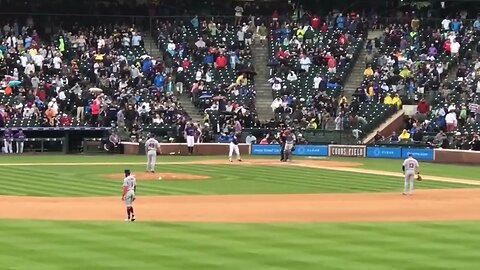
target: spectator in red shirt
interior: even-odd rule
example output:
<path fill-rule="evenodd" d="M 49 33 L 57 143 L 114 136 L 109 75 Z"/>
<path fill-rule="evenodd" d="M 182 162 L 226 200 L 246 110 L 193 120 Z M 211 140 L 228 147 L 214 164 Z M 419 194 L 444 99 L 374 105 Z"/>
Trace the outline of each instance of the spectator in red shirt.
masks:
<path fill-rule="evenodd" d="M 324 33 L 328 31 L 328 27 L 326 23 L 324 22 L 321 27 L 320 30 L 320 31 Z"/>
<path fill-rule="evenodd" d="M 315 15 L 311 18 L 310 22 L 311 26 L 316 30 L 317 30 L 320 24 L 320 21 L 317 15 Z"/>
<path fill-rule="evenodd" d="M 44 102 L 46 98 L 46 94 L 44 89 L 42 88 L 38 88 L 40 89 L 36 90 L 36 96 L 43 102 Z"/>
<path fill-rule="evenodd" d="M 155 72 L 158 73 L 163 73 L 164 69 L 163 61 L 161 60 L 157 60 L 155 67 Z"/>
<path fill-rule="evenodd" d="M 182 61 L 181 66 L 184 68 L 188 68 L 190 66 L 190 62 L 189 62 L 188 58 L 186 58 Z"/>
<path fill-rule="evenodd" d="M 444 51 L 449 55 L 450 55 L 451 49 L 451 43 L 450 39 L 447 38 L 444 43 L 443 46 Z"/>
<path fill-rule="evenodd" d="M 340 45 L 344 45 L 346 41 L 345 35 L 343 34 L 341 34 L 338 38 L 338 42 Z"/>
<path fill-rule="evenodd" d="M 288 55 L 281 47 L 278 52 L 277 50 L 276 56 L 277 58 L 284 59 L 288 57 Z"/>
<path fill-rule="evenodd" d="M 424 114 L 428 113 L 429 109 L 429 105 L 425 100 L 423 97 L 418 103 L 417 106 L 417 112 L 423 114 Z"/>
<path fill-rule="evenodd" d="M 71 119 L 67 114 L 63 114 L 60 118 L 59 121 L 61 125 L 66 126 L 71 124 Z"/>
<path fill-rule="evenodd" d="M 93 100 L 90 107 L 91 109 L 91 115 L 92 113 L 91 122 L 92 126 L 96 126 L 97 125 L 99 110 L 99 105 L 97 99 Z"/>
<path fill-rule="evenodd" d="M 418 103 L 417 106 L 417 114 L 416 118 L 417 118 L 419 122 L 423 122 L 427 117 L 427 115 L 429 111 L 429 105 L 425 100 L 423 97 Z"/>
<path fill-rule="evenodd" d="M 336 73 L 336 69 L 337 63 L 336 59 L 328 53 L 326 59 L 327 57 L 327 61 L 328 71 L 330 73 Z"/>
<path fill-rule="evenodd" d="M 274 10 L 272 14 L 272 20 L 274 21 L 278 21 L 279 15 L 277 10 Z"/>
<path fill-rule="evenodd" d="M 226 57 L 222 54 L 218 56 L 215 61 L 215 67 L 218 68 L 225 68 L 227 64 L 228 61 Z"/>

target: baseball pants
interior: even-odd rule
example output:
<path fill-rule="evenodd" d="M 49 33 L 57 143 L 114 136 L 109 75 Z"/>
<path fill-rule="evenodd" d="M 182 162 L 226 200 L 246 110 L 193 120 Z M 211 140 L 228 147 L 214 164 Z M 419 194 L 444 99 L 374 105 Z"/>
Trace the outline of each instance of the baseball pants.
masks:
<path fill-rule="evenodd" d="M 152 172 L 155 171 L 156 158 L 157 154 L 155 150 L 149 150 L 147 154 L 147 170 L 148 172 Z"/>
<path fill-rule="evenodd" d="M 285 159 L 285 143 L 282 143 L 281 146 L 280 154 L 281 160 L 282 161 L 286 160 Z"/>
<path fill-rule="evenodd" d="M 290 143 L 286 143 L 284 149 L 284 159 L 287 160 L 291 159 L 292 152 L 293 146 L 294 145 Z"/>
<path fill-rule="evenodd" d="M 22 153 L 23 153 L 24 147 L 24 142 L 22 141 L 17 141 L 16 144 L 16 152 L 17 154 Z"/>
<path fill-rule="evenodd" d="M 4 153 L 13 153 L 12 146 L 12 142 L 10 141 L 4 140 Z"/>
<path fill-rule="evenodd" d="M 187 136 L 186 139 L 187 143 L 187 147 L 194 147 L 195 140 L 194 136 Z"/>
<path fill-rule="evenodd" d="M 239 146 L 232 143 L 229 146 L 229 160 L 232 160 L 232 156 L 234 152 L 235 153 L 237 157 L 238 161 L 239 160 L 241 159 L 240 155 Z"/>
<path fill-rule="evenodd" d="M 405 173 L 404 184 L 404 193 L 412 193 L 414 189 L 414 183 L 415 173 L 413 172 L 407 172 Z"/>
<path fill-rule="evenodd" d="M 135 198 L 135 192 L 133 190 L 129 190 L 125 195 L 124 200 L 126 208 L 127 207 L 131 207 L 133 206 L 133 202 Z"/>

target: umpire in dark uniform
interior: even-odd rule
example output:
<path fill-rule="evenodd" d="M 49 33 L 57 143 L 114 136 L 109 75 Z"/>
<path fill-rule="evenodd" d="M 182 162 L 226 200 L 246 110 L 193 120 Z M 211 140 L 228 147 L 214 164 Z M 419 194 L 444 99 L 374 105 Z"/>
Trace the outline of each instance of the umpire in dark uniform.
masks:
<path fill-rule="evenodd" d="M 279 133 L 279 138 L 278 138 L 280 146 L 281 146 L 280 153 L 280 157 L 281 157 L 280 161 L 282 162 L 286 162 L 284 150 L 285 150 L 286 138 L 285 134 L 285 130 L 281 130 L 280 135 Z"/>

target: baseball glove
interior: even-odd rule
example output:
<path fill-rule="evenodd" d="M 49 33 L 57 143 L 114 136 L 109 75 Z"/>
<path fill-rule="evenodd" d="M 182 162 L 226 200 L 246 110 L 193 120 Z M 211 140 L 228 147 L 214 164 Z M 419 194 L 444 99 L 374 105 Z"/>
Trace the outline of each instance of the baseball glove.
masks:
<path fill-rule="evenodd" d="M 422 181 L 423 179 L 420 174 L 419 172 L 417 175 L 417 181 Z"/>

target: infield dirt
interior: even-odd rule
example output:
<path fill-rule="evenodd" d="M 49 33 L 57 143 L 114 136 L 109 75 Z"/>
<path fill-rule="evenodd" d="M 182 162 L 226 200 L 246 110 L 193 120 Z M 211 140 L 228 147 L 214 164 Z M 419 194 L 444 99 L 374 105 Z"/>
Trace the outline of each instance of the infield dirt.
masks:
<path fill-rule="evenodd" d="M 160 196 L 151 196 L 139 197 L 135 202 L 135 209 L 138 220 L 143 221 L 192 222 L 224 222 L 247 223 L 276 222 L 340 222 L 363 221 L 419 221 L 442 220 L 480 220 L 480 189 L 446 189 L 444 190 L 419 190 L 414 196 L 404 196 L 399 193 L 326 194 L 257 195 Z M 125 216 L 123 203 L 120 197 L 84 197 L 78 198 L 66 197 L 24 197 L 0 196 L 0 218 L 18 219 L 65 220 L 122 220 Z"/>

